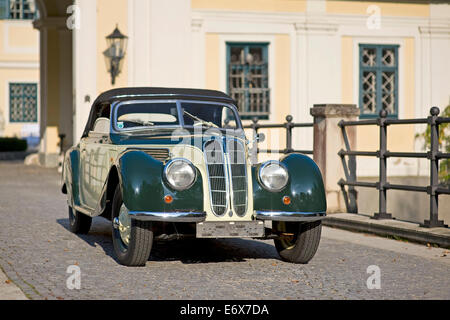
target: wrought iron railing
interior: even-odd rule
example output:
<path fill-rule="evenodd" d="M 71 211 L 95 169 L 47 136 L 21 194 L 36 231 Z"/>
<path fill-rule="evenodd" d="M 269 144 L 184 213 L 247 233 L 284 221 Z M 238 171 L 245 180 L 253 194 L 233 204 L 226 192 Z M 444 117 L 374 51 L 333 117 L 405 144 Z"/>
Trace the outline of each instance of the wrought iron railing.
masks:
<path fill-rule="evenodd" d="M 304 128 L 313 127 L 314 123 L 296 123 L 292 122 L 293 118 L 291 115 L 286 115 L 286 123 L 276 124 L 262 124 L 258 123 L 259 119 L 255 116 L 252 120 L 252 123 L 244 126 L 244 129 L 253 129 L 253 137 L 256 137 L 260 129 L 277 129 L 284 128 L 286 137 L 286 145 L 284 149 L 264 149 L 258 148 L 255 143 L 256 149 L 256 154 L 263 153 L 273 153 L 286 154 L 295 152 L 299 153 L 308 154 L 313 154 L 313 150 L 297 150 L 293 149 L 292 142 L 292 134 L 293 128 Z"/>
<path fill-rule="evenodd" d="M 428 193 L 430 200 L 430 213 L 429 220 L 425 220 L 422 226 L 427 227 L 445 227 L 443 220 L 438 220 L 438 205 L 439 195 L 444 194 L 450 194 L 450 188 L 440 186 L 438 178 L 439 164 L 439 159 L 450 159 L 450 153 L 444 153 L 439 151 L 439 125 L 445 123 L 450 123 L 450 118 L 439 117 L 439 108 L 435 107 L 430 109 L 430 116 L 426 118 L 412 119 L 388 119 L 386 110 L 382 110 L 377 119 L 353 121 L 340 121 L 339 125 L 342 131 L 346 150 L 340 150 L 338 154 L 341 158 L 344 169 L 346 180 L 342 179 L 338 182 L 342 189 L 347 206 L 347 211 L 353 213 L 358 213 L 355 187 L 360 187 L 375 188 L 379 190 L 379 212 L 375 213 L 374 219 L 392 219 L 392 215 L 387 213 L 387 190 L 399 190 Z M 430 151 L 426 152 L 390 152 L 387 148 L 387 126 L 396 124 L 426 124 L 430 126 L 431 136 Z M 387 159 L 391 157 L 426 158 L 430 160 L 430 182 L 428 186 L 421 186 L 392 184 L 387 181 Z M 345 127 L 354 126 L 360 126 L 362 125 L 377 125 L 379 129 L 380 138 L 378 151 L 357 151 L 351 150 Z M 362 156 L 375 157 L 379 158 L 379 178 L 378 182 L 367 182 L 357 181 L 356 176 L 356 156 Z M 347 155 L 348 163 L 344 160 Z M 348 193 L 345 189 L 346 185 L 348 188 Z"/>

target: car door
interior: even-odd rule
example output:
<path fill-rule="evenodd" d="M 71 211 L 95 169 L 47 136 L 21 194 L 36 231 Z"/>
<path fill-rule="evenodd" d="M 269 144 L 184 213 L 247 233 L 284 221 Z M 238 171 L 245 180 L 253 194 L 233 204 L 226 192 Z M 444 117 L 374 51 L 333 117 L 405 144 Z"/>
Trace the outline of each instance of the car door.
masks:
<path fill-rule="evenodd" d="M 92 209 L 99 211 L 99 207 L 101 200 L 102 191 L 109 171 L 109 155 L 111 146 L 109 142 L 109 125 L 110 123 L 108 118 L 101 117 L 96 120 L 92 131 L 89 132 L 86 141 L 86 152 L 88 159 L 87 163 L 89 167 L 88 179 L 86 184 L 87 202 L 87 206 Z"/>
<path fill-rule="evenodd" d="M 81 205 L 86 208 L 92 210 L 94 201 L 93 199 L 91 171 L 90 160 L 91 155 L 90 152 L 92 148 L 90 146 L 92 143 L 92 138 L 88 137 L 85 137 L 80 140 L 80 195 Z"/>

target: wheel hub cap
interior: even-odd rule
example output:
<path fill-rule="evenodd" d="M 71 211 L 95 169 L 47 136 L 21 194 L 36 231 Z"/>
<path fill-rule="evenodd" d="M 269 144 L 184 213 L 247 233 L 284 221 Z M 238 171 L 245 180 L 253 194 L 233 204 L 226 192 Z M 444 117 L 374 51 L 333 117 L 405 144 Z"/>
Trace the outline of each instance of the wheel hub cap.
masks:
<path fill-rule="evenodd" d="M 123 203 L 120 209 L 118 220 L 118 231 L 119 229 L 120 236 L 125 245 L 128 245 L 130 240 L 131 224 L 131 219 L 129 215 L 128 210 Z"/>

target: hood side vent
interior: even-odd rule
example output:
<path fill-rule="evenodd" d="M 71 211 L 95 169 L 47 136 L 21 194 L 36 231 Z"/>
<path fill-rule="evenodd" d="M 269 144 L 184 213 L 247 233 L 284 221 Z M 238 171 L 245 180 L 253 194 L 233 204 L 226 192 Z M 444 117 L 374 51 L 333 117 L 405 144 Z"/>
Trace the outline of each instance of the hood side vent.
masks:
<path fill-rule="evenodd" d="M 167 149 L 147 149 L 142 151 L 144 151 L 144 152 L 152 157 L 157 160 L 164 162 L 169 159 L 169 150 Z"/>

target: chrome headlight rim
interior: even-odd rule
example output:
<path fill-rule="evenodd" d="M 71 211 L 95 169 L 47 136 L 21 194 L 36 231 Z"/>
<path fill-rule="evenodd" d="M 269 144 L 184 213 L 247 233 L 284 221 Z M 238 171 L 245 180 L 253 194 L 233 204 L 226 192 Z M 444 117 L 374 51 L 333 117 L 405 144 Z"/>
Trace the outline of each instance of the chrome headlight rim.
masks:
<path fill-rule="evenodd" d="M 185 158 L 174 158 L 167 162 L 165 166 L 164 165 L 163 176 L 165 181 L 168 186 L 172 189 L 177 191 L 181 191 L 186 190 L 192 187 L 195 182 L 197 178 L 197 171 L 195 167 L 191 161 Z M 192 180 L 190 184 L 186 186 L 177 186 L 170 182 L 169 175 L 168 176 L 170 168 L 177 162 L 183 162 L 190 166 L 191 167 L 193 172 L 193 176 Z"/>
<path fill-rule="evenodd" d="M 258 171 L 258 181 L 261 186 L 266 190 L 272 192 L 279 192 L 286 188 L 289 182 L 290 178 L 290 176 L 286 166 L 281 162 L 276 160 L 269 160 L 261 164 Z M 285 170 L 287 177 L 285 184 L 282 187 L 278 188 L 271 188 L 266 185 L 263 181 L 262 176 L 261 176 L 264 169 L 268 166 L 274 164 L 278 165 L 281 167 Z"/>

